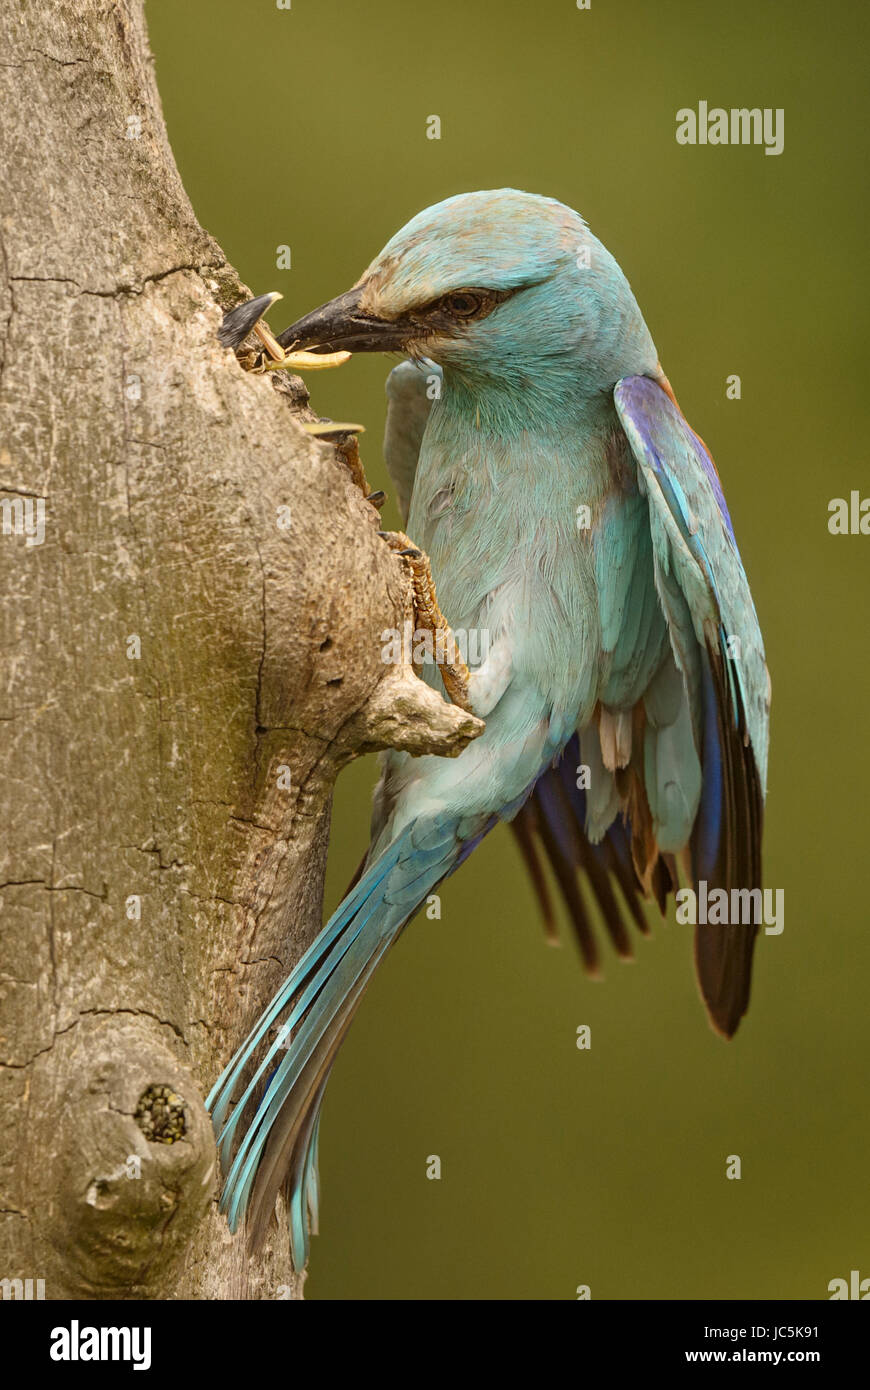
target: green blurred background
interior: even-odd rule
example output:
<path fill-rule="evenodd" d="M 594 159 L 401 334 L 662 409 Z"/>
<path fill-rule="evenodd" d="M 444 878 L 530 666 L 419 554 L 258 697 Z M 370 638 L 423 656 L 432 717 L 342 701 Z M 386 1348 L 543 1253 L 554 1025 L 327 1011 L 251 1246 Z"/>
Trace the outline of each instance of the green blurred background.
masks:
<path fill-rule="evenodd" d="M 759 940 L 752 1010 L 730 1046 L 709 1031 L 693 982 L 689 927 L 657 923 L 630 966 L 608 956 L 604 984 L 585 980 L 568 936 L 560 950 L 546 948 L 529 885 L 507 829 L 493 834 L 442 891 L 442 920 L 416 919 L 378 974 L 332 1075 L 321 1131 L 322 1233 L 314 1242 L 308 1298 L 570 1298 L 586 1283 L 595 1298 L 826 1298 L 828 1282 L 856 1268 L 870 1277 L 866 985 L 870 970 L 867 894 L 868 538 L 828 534 L 828 500 L 869 485 L 867 462 L 866 308 L 867 10 L 856 4 L 595 0 L 587 13 L 565 0 L 294 0 L 288 12 L 265 0 L 149 0 L 147 12 L 169 135 L 196 212 L 253 289 L 284 292 L 270 319 L 275 329 L 351 285 L 389 236 L 419 209 L 457 191 L 508 185 L 555 196 L 580 210 L 627 272 L 687 417 L 711 446 L 720 468 L 766 638 L 775 691 L 765 881 L 786 891 L 785 933 Z M 367 357 L 308 380 L 319 412 L 367 423 L 363 455 L 372 485 L 390 488 L 380 453 L 386 361 Z M 785 108 L 785 153 L 767 157 L 761 147 L 678 147 L 674 112 L 704 99 L 712 105 Z M 338 782 L 326 908 L 334 907 L 365 845 L 375 761 L 352 766 Z M 742 400 L 725 400 L 725 377 L 742 376 Z M 725 1180 L 727 1155 L 742 1156 L 742 1180 Z M 427 1155 L 441 1155 L 442 1181 L 426 1180 Z M 591 1024 L 592 1051 L 577 1051 L 575 1030 Z M 292 270 L 276 270 L 276 248 L 291 245 Z M 441 141 L 425 138 L 428 115 L 441 116 Z"/>

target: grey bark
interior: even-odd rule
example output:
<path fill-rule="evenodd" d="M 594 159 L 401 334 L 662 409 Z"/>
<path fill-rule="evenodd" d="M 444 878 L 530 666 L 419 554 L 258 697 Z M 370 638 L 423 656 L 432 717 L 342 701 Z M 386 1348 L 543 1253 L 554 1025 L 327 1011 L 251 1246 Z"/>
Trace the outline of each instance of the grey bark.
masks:
<path fill-rule="evenodd" d="M 63 5 L 7 4 L 0 9 L 0 471 L 2 619 L 0 858 L 0 1279 L 44 1279 L 46 1297 L 247 1298 L 300 1296 L 280 1219 L 263 1257 L 254 1261 L 217 1212 L 217 1160 L 203 1095 L 292 964 L 319 928 L 330 793 L 338 769 L 359 752 L 392 744 L 416 751 L 459 752 L 476 724 L 404 669 L 381 664 L 379 633 L 402 625 L 410 601 L 402 566 L 377 537 L 378 519 L 335 449 L 304 434 L 305 389 L 246 374 L 215 338 L 222 311 L 247 293 L 215 242 L 198 224 L 181 185 L 164 131 L 140 0 L 67 0 Z M 43 499 L 44 539 L 19 533 L 37 525 Z"/>

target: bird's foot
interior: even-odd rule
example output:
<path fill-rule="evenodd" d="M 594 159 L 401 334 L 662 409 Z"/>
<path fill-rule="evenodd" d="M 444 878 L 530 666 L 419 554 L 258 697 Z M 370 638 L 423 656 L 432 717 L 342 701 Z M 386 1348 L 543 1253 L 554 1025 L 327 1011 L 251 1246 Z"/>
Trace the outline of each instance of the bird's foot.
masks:
<path fill-rule="evenodd" d="M 451 629 L 439 606 L 428 556 L 411 542 L 405 533 L 380 531 L 380 535 L 394 552 L 406 561 L 411 575 L 414 600 L 414 629 L 430 632 L 434 641 L 434 653 L 446 692 L 453 703 L 469 713 L 473 713 L 470 698 L 470 673 L 457 644 Z"/>

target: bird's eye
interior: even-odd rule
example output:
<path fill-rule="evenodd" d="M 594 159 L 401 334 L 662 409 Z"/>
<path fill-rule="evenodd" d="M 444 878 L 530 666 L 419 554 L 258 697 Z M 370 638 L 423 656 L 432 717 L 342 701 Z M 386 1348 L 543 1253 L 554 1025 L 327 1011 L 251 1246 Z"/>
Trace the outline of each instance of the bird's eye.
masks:
<path fill-rule="evenodd" d="M 514 289 L 502 290 L 487 288 L 464 288 L 447 293 L 409 313 L 408 318 L 412 326 L 423 334 L 446 334 L 452 337 L 458 330 L 458 325 L 485 318 L 501 303 L 515 293 Z"/>
<path fill-rule="evenodd" d="M 441 306 L 456 318 L 465 319 L 474 317 L 486 303 L 485 296 L 471 291 L 460 291 L 444 296 L 440 302 Z"/>

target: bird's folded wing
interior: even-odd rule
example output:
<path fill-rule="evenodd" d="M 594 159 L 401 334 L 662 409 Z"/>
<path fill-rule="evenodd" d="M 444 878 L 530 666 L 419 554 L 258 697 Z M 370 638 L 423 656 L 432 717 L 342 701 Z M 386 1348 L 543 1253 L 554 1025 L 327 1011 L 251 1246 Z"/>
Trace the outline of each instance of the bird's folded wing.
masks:
<path fill-rule="evenodd" d="M 614 392 L 616 408 L 638 466 L 638 480 L 648 499 L 659 595 L 666 615 L 670 620 L 668 582 L 671 577 L 688 604 L 698 645 L 709 651 L 714 667 L 726 677 L 726 706 L 734 725 L 742 723 L 762 787 L 766 781 L 770 689 L 760 628 L 715 465 L 706 448 L 660 385 L 646 376 L 620 380 Z M 677 664 L 682 668 L 679 650 L 675 645 Z"/>
<path fill-rule="evenodd" d="M 387 380 L 386 391 L 388 404 L 384 443 L 384 456 L 388 472 L 396 491 L 396 500 L 404 524 L 407 518 L 422 440 L 433 401 L 440 392 L 441 370 L 436 364 L 425 359 L 421 361 L 404 361 L 392 370 Z"/>
<path fill-rule="evenodd" d="M 648 503 L 656 592 L 667 623 L 672 657 L 683 683 L 702 772 L 700 800 L 686 851 L 693 887 L 705 880 L 709 889 L 744 889 L 761 887 L 761 828 L 768 739 L 769 682 L 758 622 L 716 470 L 703 442 L 694 434 L 665 390 L 653 379 L 638 377 L 621 380 L 614 391 L 616 408 L 637 467 L 638 484 Z M 542 845 L 552 865 L 580 941 L 585 962 L 594 969 L 596 957 L 587 915 L 576 881 L 576 869 L 581 869 L 613 940 L 623 955 L 610 875 L 619 883 L 631 914 L 640 923 L 640 880 L 633 867 L 631 811 L 615 819 L 598 845 L 585 835 L 586 797 L 574 785 L 579 749 L 571 740 L 559 765 L 542 776 L 514 826 L 547 915 L 551 910 L 536 847 Z M 732 920 L 726 925 L 696 927 L 695 956 L 700 989 L 715 1028 L 732 1035 L 748 1003 L 755 924 Z M 647 883 L 663 909 L 667 892 L 677 883 L 673 856 L 661 852 Z"/>
<path fill-rule="evenodd" d="M 767 759 L 770 686 L 758 621 L 715 466 L 703 442 L 691 430 L 673 400 L 658 383 L 644 376 L 620 380 L 614 394 L 617 411 L 638 466 L 638 482 L 648 498 L 657 590 L 669 627 L 673 654 L 687 689 L 703 776 L 700 804 L 690 843 L 691 872 L 695 887 L 701 882 L 729 893 L 729 925 L 696 927 L 695 956 L 700 988 L 715 1028 L 730 1036 L 748 1005 L 753 941 L 758 927 L 734 918 L 734 889 L 758 889 L 761 885 L 761 830 Z M 691 634 L 686 630 L 685 613 L 691 617 Z"/>

